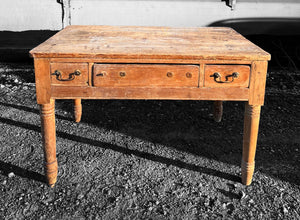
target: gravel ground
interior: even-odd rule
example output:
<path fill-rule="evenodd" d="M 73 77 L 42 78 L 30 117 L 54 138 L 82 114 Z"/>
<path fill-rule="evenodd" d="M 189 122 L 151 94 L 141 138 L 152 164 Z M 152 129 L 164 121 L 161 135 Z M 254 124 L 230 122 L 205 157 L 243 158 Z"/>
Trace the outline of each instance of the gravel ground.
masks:
<path fill-rule="evenodd" d="M 240 163 L 242 150 L 243 102 L 224 102 L 224 117 L 221 123 L 214 123 L 212 116 L 212 102 L 204 101 L 183 101 L 83 100 L 83 111 L 82 122 L 75 123 L 72 114 L 72 102 L 68 100 L 56 100 L 57 152 L 59 166 L 58 181 L 54 189 L 47 187 L 43 173 L 43 155 L 41 139 L 39 112 L 35 97 L 33 66 L 31 63 L 0 63 L 0 219 L 234 219 L 300 219 L 300 124 L 299 120 L 300 86 L 300 73 L 284 70 L 271 70 L 268 74 L 265 106 L 262 111 L 256 161 L 256 167 L 253 183 L 247 188 L 240 183 Z"/>

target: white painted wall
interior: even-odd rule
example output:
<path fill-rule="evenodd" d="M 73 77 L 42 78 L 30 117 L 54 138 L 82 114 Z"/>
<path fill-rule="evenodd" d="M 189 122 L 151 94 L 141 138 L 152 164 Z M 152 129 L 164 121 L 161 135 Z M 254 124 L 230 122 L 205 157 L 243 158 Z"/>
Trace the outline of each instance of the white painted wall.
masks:
<path fill-rule="evenodd" d="M 62 28 L 62 12 L 61 5 L 55 0 L 0 0 L 0 31 L 7 30 L 13 31 L 36 30 L 58 30 Z"/>
<path fill-rule="evenodd" d="M 225 1 L 217 0 L 60 0 L 64 3 L 65 15 L 64 24 L 62 20 L 63 12 L 62 5 L 55 0 L 0 0 L 0 30 L 22 31 L 25 30 L 60 30 L 64 25 L 72 24 L 115 25 L 174 26 L 206 26 L 214 22 L 221 20 L 236 18 L 273 17 L 296 18 L 300 18 L 300 0 L 238 0 L 234 11 L 223 2 Z"/>
<path fill-rule="evenodd" d="M 225 1 L 217 0 L 133 0 L 90 0 L 86 1 L 78 0 L 71 0 L 71 7 L 70 11 L 71 17 L 71 24 L 91 24 L 114 25 L 137 25 L 170 26 L 206 26 L 214 22 L 225 19 L 255 17 L 300 17 L 300 0 L 271 1 L 269 0 L 238 0 L 234 11 L 223 2 Z"/>

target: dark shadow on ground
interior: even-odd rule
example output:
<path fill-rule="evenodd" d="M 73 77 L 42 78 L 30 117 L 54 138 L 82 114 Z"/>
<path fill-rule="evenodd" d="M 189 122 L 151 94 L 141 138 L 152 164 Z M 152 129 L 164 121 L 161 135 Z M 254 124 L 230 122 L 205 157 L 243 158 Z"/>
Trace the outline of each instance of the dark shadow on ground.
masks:
<path fill-rule="evenodd" d="M 162 144 L 167 147 L 199 156 L 238 166 L 240 166 L 240 162 L 242 154 L 243 118 L 244 108 L 244 102 L 225 102 L 223 119 L 221 123 L 214 122 L 211 115 L 212 111 L 212 102 L 204 101 L 156 101 L 134 100 L 83 100 L 83 110 L 82 123 L 92 124 L 106 129 L 116 131 L 134 137 L 157 144 Z M 298 185 L 300 176 L 293 170 L 300 168 L 297 162 L 297 150 L 299 147 L 299 142 L 294 122 L 296 120 L 297 110 L 295 103 L 300 102 L 300 97 L 296 95 L 275 94 L 275 95 L 267 96 L 265 104 L 262 108 L 256 160 L 256 170 L 272 176 Z M 72 111 L 71 105 L 68 105 L 69 109 L 66 109 L 63 102 L 58 101 L 57 108 L 62 108 L 66 111 Z M 286 167 L 295 167 L 292 170 Z"/>
<path fill-rule="evenodd" d="M 82 143 L 100 147 L 105 149 L 109 149 L 128 155 L 132 155 L 165 164 L 168 166 L 171 165 L 181 168 L 190 170 L 218 177 L 232 181 L 240 182 L 240 178 L 237 176 L 219 171 L 214 169 L 199 166 L 192 164 L 186 163 L 179 160 L 176 160 L 145 152 L 130 149 L 94 140 L 91 139 L 57 131 L 57 137 L 59 137 L 80 143 Z M 0 122 L 6 124 L 23 128 L 38 132 L 40 132 L 40 127 L 33 125 L 4 118 L 0 118 Z M 3 166 L 2 170 L 6 173 L 12 172 L 23 177 L 30 178 L 32 177 L 35 178 L 35 176 L 31 174 L 35 174 L 37 173 L 26 171 L 28 172 L 24 172 L 25 170 L 19 167 L 15 166 L 10 167 L 8 166 Z"/>
<path fill-rule="evenodd" d="M 9 107 L 24 111 L 33 113 L 38 114 L 40 114 L 40 111 L 37 109 L 31 108 L 24 105 L 19 105 L 8 103 L 0 102 L 0 105 L 7 107 Z M 58 119 L 72 121 L 72 119 L 70 118 L 59 115 L 54 116 Z"/>
<path fill-rule="evenodd" d="M 33 171 L 28 170 L 12 164 L 10 163 L 4 162 L 0 160 L 0 170 L 2 175 L 7 176 L 8 176 L 8 174 L 12 172 L 16 175 L 21 177 L 30 179 L 44 183 L 47 183 L 45 176 Z"/>

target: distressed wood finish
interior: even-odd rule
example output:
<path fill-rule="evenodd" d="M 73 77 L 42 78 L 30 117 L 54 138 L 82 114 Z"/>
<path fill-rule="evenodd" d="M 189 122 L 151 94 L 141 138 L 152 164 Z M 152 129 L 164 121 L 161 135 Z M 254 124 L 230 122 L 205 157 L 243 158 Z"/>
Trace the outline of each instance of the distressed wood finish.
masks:
<path fill-rule="evenodd" d="M 81 99 L 143 99 L 196 100 L 214 100 L 214 117 L 215 121 L 221 121 L 223 110 L 222 101 L 246 101 L 242 165 L 242 183 L 250 185 L 254 170 L 254 161 L 257 139 L 260 109 L 264 101 L 265 85 L 267 69 L 267 61 L 270 60 L 270 55 L 230 28 L 213 27 L 205 28 L 190 28 L 107 26 L 69 26 L 64 29 L 37 47 L 30 51 L 35 61 L 35 67 L 37 102 L 41 105 L 41 116 L 44 150 L 46 165 L 46 175 L 51 186 L 55 184 L 57 176 L 57 163 L 55 153 L 56 146 L 55 137 L 54 99 L 73 99 L 75 121 L 80 122 L 82 112 Z M 234 72 L 239 72 L 238 77 L 229 78 L 230 83 L 217 83 L 218 79 L 223 81 L 230 75 Z M 221 73 L 221 78 L 210 77 L 216 72 Z"/>
<path fill-rule="evenodd" d="M 199 66 L 195 65 L 184 65 L 142 64 L 95 64 L 93 74 L 93 85 L 97 87 L 127 87 L 131 88 L 140 87 L 174 87 L 198 87 L 199 71 Z"/>
<path fill-rule="evenodd" d="M 257 105 L 250 105 L 247 103 L 245 104 L 244 125 L 243 147 L 242 165 L 241 163 L 242 173 L 242 183 L 246 185 L 250 185 L 252 181 L 252 177 L 254 172 L 255 163 L 254 158 L 255 160 L 255 154 L 256 150 L 257 140 L 259 125 L 260 114 L 261 106 Z"/>
<path fill-rule="evenodd" d="M 40 105 L 41 128 L 42 134 L 42 139 L 44 148 L 45 168 L 45 172 L 48 182 L 48 183 L 52 188 L 55 184 L 57 179 L 58 165 L 57 166 L 56 152 L 56 140 L 55 119 L 55 101 L 52 98 L 48 104 L 44 104 Z"/>
<path fill-rule="evenodd" d="M 74 102 L 74 114 L 75 122 L 78 122 L 76 123 L 80 122 L 82 114 L 82 108 L 81 99 L 75 99 Z"/>
<path fill-rule="evenodd" d="M 73 86 L 75 87 L 52 86 L 51 91 L 52 96 L 56 99 L 72 99 L 76 98 L 93 99 L 152 99 L 179 100 L 177 99 L 186 100 L 220 100 L 218 99 L 227 100 L 244 101 L 248 100 L 249 92 L 248 88 L 183 88 L 152 88 L 146 87 L 136 88 L 118 87 L 120 88 L 102 87 L 81 87 Z"/>
<path fill-rule="evenodd" d="M 264 103 L 265 89 L 266 82 L 267 64 L 269 64 L 265 61 L 254 61 L 252 65 L 251 80 L 250 85 L 250 89 L 249 104 L 252 105 L 263 105 Z"/>
<path fill-rule="evenodd" d="M 196 59 L 219 60 L 266 60 L 270 59 L 270 55 L 249 41 L 232 29 L 219 27 L 193 28 L 148 27 L 116 26 L 73 26 L 67 27 L 31 51 L 34 57 L 63 57 L 68 58 L 72 57 L 91 58 L 107 58 L 118 59 L 122 58 L 133 59 Z"/>
<path fill-rule="evenodd" d="M 51 93 L 50 76 L 50 72 L 49 74 L 50 68 L 49 59 L 45 58 L 38 58 L 34 60 L 35 75 L 36 91 L 37 103 L 40 104 L 45 104 L 50 102 Z"/>

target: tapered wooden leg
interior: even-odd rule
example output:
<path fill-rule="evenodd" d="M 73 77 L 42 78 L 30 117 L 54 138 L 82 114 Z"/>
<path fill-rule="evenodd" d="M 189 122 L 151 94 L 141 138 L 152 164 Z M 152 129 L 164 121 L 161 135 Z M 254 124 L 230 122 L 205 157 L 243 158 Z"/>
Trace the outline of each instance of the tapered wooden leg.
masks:
<path fill-rule="evenodd" d="M 76 122 L 80 122 L 82 114 L 82 110 L 81 99 L 75 99 L 74 102 L 74 114 L 75 120 Z"/>
<path fill-rule="evenodd" d="M 214 119 L 216 122 L 220 122 L 222 120 L 223 110 L 223 102 L 221 101 L 214 101 L 214 106 L 213 113 Z"/>
<path fill-rule="evenodd" d="M 55 119 L 55 115 L 54 111 L 55 107 L 55 100 L 51 99 L 49 104 L 44 104 L 40 105 L 41 126 L 42 130 L 42 137 L 44 153 L 45 165 L 45 173 L 47 178 L 48 184 L 53 188 L 57 180 L 57 174 L 58 168 L 56 156 L 56 140 Z"/>
<path fill-rule="evenodd" d="M 243 153 L 241 166 L 242 176 L 242 183 L 245 185 L 249 185 L 251 184 L 254 171 L 255 163 L 255 157 L 257 141 L 258 132 L 261 106 L 259 105 L 249 105 L 247 102 L 245 105 L 244 126 L 243 147 Z"/>

